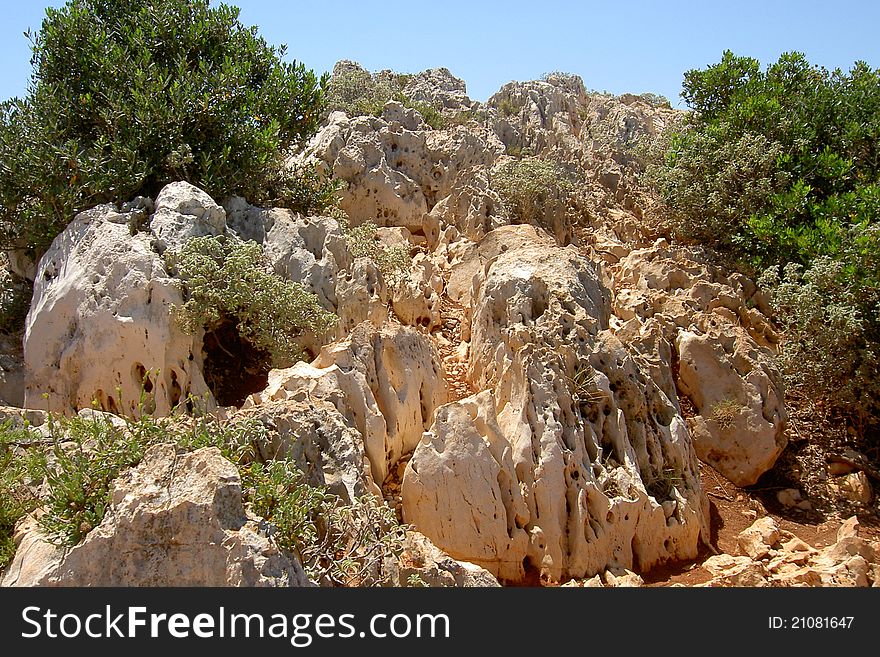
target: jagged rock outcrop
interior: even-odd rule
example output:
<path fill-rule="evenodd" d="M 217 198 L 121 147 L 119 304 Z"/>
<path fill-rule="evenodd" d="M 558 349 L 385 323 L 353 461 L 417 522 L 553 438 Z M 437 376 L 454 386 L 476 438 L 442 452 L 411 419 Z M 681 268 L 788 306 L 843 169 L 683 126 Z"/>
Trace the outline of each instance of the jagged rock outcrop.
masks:
<path fill-rule="evenodd" d="M 425 130 L 424 124 L 408 128 L 398 120 L 402 107 L 393 101 L 388 103 L 382 118 L 364 116 L 351 118 L 340 112 L 331 113 L 327 124 L 312 141 L 303 158 L 319 162 L 347 185 L 341 192 L 341 206 L 354 226 L 370 220 L 379 226 L 403 226 L 414 234 L 425 235 L 424 216 L 442 199 L 450 195 L 456 182 L 476 165 L 490 166 L 496 157 L 479 134 L 462 126 L 449 130 Z"/>
<path fill-rule="evenodd" d="M 760 310 L 766 304 L 753 282 L 740 275 L 727 276 L 705 262 L 698 251 L 671 248 L 662 241 L 651 247 L 630 251 L 609 268 L 614 296 L 614 314 L 624 323 L 618 334 L 626 341 L 642 342 L 649 333 L 674 347 L 678 370 L 675 382 L 680 392 L 690 398 L 696 413 L 688 422 L 698 456 L 739 486 L 751 485 L 773 465 L 785 446 L 786 415 L 782 379 L 771 360 L 778 338 L 769 322 Z"/>
<path fill-rule="evenodd" d="M 419 586 L 453 588 L 494 588 L 500 586 L 496 578 L 487 570 L 471 563 L 455 560 L 434 545 L 429 539 L 419 532 L 413 531 L 407 533 L 404 549 L 400 556 L 387 566 L 391 573 L 391 581 L 394 586 Z"/>
<path fill-rule="evenodd" d="M 271 372 L 268 389 L 252 397 L 248 405 L 255 405 L 260 413 L 272 413 L 271 409 L 262 405 L 281 400 L 325 400 L 334 406 L 349 426 L 362 436 L 362 449 L 369 462 L 363 473 L 372 475 L 372 482 L 364 481 L 363 490 L 384 483 L 391 467 L 405 454 L 412 452 L 431 422 L 435 409 L 447 401 L 447 393 L 442 367 L 431 341 L 417 330 L 389 323 L 379 329 L 369 323 L 361 323 L 346 340 L 328 345 L 311 364 L 299 363 L 292 368 Z"/>
<path fill-rule="evenodd" d="M 520 230 L 521 241 L 488 261 L 476 285 L 470 340 L 469 378 L 478 388 L 492 390 L 439 408 L 434 424 L 417 448 L 404 473 L 402 492 L 404 516 L 451 556 L 479 564 L 506 581 L 521 581 L 534 571 L 553 581 L 595 574 L 611 566 L 648 568 L 667 559 L 694 557 L 701 533 L 707 535 L 707 508 L 699 481 L 696 460 L 683 419 L 662 390 L 648 379 L 620 342 L 608 330 L 611 299 L 590 262 L 573 247 L 550 246 L 546 236 L 529 243 L 527 230 Z"/>
<path fill-rule="evenodd" d="M 326 488 L 341 499 L 350 503 L 368 493 L 379 494 L 379 490 L 373 481 L 362 435 L 332 402 L 320 399 L 320 392 L 330 395 L 338 394 L 343 388 L 316 390 L 303 385 L 299 393 L 288 396 L 284 401 L 269 402 L 250 409 L 244 409 L 236 416 L 243 419 L 256 418 L 267 428 L 268 438 L 258 441 L 260 456 L 266 460 L 283 460 L 293 462 L 304 475 L 304 480 L 311 486 Z M 332 383 L 326 380 L 316 385 Z M 285 382 L 291 385 L 292 377 Z"/>
<path fill-rule="evenodd" d="M 15 558 L 4 575 L 2 586 L 308 586 L 308 581 L 300 564 L 279 552 L 269 540 L 259 520 L 248 516 L 242 506 L 241 483 L 237 469 L 214 448 L 205 448 L 189 454 L 178 454 L 173 445 L 159 445 L 148 449 L 141 464 L 121 475 L 114 483 L 109 507 L 103 521 L 77 546 L 67 549 L 57 548 L 47 543 L 34 522 L 21 529 Z"/>
<path fill-rule="evenodd" d="M 478 564 L 502 579 L 515 581 L 523 577 L 523 560 L 529 553 L 529 534 L 524 528 L 529 515 L 517 479 L 511 446 L 499 428 L 491 391 L 485 391 L 472 397 L 441 407 L 429 432 L 425 434 L 407 466 L 402 484 L 403 518 L 452 556 Z"/>
<path fill-rule="evenodd" d="M 171 318 L 171 307 L 184 303 L 179 283 L 170 276 L 160 255 L 153 249 L 151 233 L 132 231 L 132 226 L 144 220 L 145 212 L 139 208 L 124 213 L 107 204 L 78 214 L 40 259 L 24 335 L 25 407 L 68 413 L 91 406 L 95 400 L 100 408 L 122 414 L 135 413 L 145 379 L 158 414 L 166 414 L 189 395 L 211 395 L 202 375 L 201 338 L 184 334 Z M 175 192 L 172 205 L 163 205 L 164 239 L 175 242 L 171 228 L 183 226 L 196 216 L 202 197 L 198 194 L 190 205 Z M 173 217 L 172 206 L 188 214 Z M 205 213 L 222 213 L 222 209 L 210 208 Z"/>
<path fill-rule="evenodd" d="M 302 337 L 314 360 L 270 373 L 267 389 L 253 395 L 236 417 L 259 418 L 268 431 L 259 456 L 293 460 L 312 484 L 328 486 L 344 499 L 384 494 L 417 529 L 394 576 L 397 586 L 416 576 L 429 585 L 456 586 L 581 580 L 587 586 L 641 585 L 640 573 L 666 561 L 695 558 L 700 541 L 709 541 L 708 504 L 699 479 L 697 455 L 739 486 L 750 485 L 775 462 L 786 442 L 782 382 L 771 361 L 779 339 L 768 319 L 767 301 L 750 279 L 718 269 L 697 249 L 673 248 L 651 235 L 634 147 L 676 119 L 679 113 L 642 97 L 590 93 L 578 77 L 554 73 L 539 81 L 508 84 L 485 104 L 468 100 L 464 84 L 443 68 L 394 78 L 411 101 L 431 105 L 446 117 L 447 127 L 433 130 L 417 109 L 389 100 L 378 117 L 332 113 L 304 152 L 288 164 L 315 162 L 344 183 L 340 202 L 352 225 L 376 222 L 382 248 L 406 247 L 412 262 L 395 276 L 368 258 L 354 258 L 339 221 L 227 199 L 224 208 L 185 182 L 168 186 L 155 201 L 141 198 L 119 210 L 106 205 L 80 215 L 41 261 L 25 345 L 28 404 L 71 412 L 97 401 L 105 409 L 129 414 L 148 372 L 161 415 L 188 394 L 204 394 L 202 336 L 182 336 L 169 319 L 169 306 L 182 303 L 179 283 L 166 271 L 160 254 L 196 235 L 219 234 L 259 242 L 274 272 L 302 284 L 340 317 L 335 334 Z M 773 528 L 758 526 L 742 540 L 744 556 L 719 555 L 706 563 L 720 585 L 843 582 L 877 582 L 877 549 L 847 538 L 827 563 Z M 528 155 L 554 160 L 577 181 L 575 197 L 542 227 L 515 224 L 492 182 L 501 165 Z M 62 582 L 58 564 L 67 560 L 29 530 L 21 547 L 37 567 L 18 579 Z M 246 581 L 278 584 L 285 576 L 259 540 L 245 537 L 246 551 L 266 574 Z M 447 383 L 438 348 L 467 378 Z M 856 476 L 838 483 L 852 494 L 871 497 Z M 217 557 L 211 567 L 235 579 Z M 92 550 L 106 550 L 96 537 Z"/>
<path fill-rule="evenodd" d="M 423 71 L 409 76 L 406 84 L 403 89 L 403 94 L 412 101 L 429 105 L 444 110 L 460 111 L 470 109 L 474 104 L 467 95 L 465 82 L 451 74 L 447 68 L 440 67 Z"/>
<path fill-rule="evenodd" d="M 444 282 L 439 269 L 432 259 L 424 254 L 419 253 L 413 259 L 409 270 L 393 288 L 391 295 L 391 303 L 394 314 L 403 323 L 410 326 L 419 326 L 430 331 L 441 325 L 441 296 L 444 290 Z"/>
<path fill-rule="evenodd" d="M 39 264 L 37 280 L 24 338 L 24 406 L 68 413 L 93 405 L 118 414 L 137 414 L 143 386 L 157 414 L 166 415 L 191 396 L 205 398 L 209 407 L 215 404 L 204 374 L 206 360 L 212 356 L 203 343 L 203 331 L 184 335 L 173 318 L 172 308 L 184 305 L 183 283 L 169 270 L 161 254 L 195 236 L 228 234 L 230 239 L 252 239 L 262 244 L 267 262 L 278 275 L 303 285 L 327 309 L 340 315 L 338 324 L 328 335 L 305 332 L 297 339 L 304 349 L 316 354 L 327 341 L 344 337 L 356 325 L 368 319 L 379 327 L 388 317 L 391 297 L 379 268 L 367 258 L 353 258 L 338 221 L 325 217 L 304 217 L 288 210 L 256 208 L 235 197 L 228 202 L 230 226 L 226 225 L 227 213 L 204 192 L 186 183 L 171 183 L 159 193 L 153 214 L 149 199 L 137 199 L 122 211 L 108 204 L 82 213 L 58 236 Z M 439 318 L 437 293 L 443 289 L 432 264 L 427 261 L 401 287 L 395 300 L 399 314 L 423 325 L 435 325 Z"/>

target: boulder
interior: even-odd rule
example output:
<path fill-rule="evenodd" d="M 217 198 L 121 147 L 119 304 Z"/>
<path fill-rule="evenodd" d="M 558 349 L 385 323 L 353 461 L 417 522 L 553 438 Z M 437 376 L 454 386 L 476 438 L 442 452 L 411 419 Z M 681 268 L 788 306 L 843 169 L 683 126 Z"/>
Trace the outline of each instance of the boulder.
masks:
<path fill-rule="evenodd" d="M 438 548 L 425 536 L 417 531 L 407 532 L 403 553 L 388 567 L 393 585 L 401 587 L 414 586 L 452 588 L 496 588 L 500 586 L 497 580 L 489 571 L 474 564 L 455 560 Z"/>
<path fill-rule="evenodd" d="M 200 335 L 185 335 L 172 319 L 171 307 L 183 304 L 181 285 L 167 273 L 163 260 L 152 248 L 150 234 L 130 230 L 139 210 L 121 213 L 108 204 L 80 213 L 54 241 L 40 261 L 24 335 L 25 407 L 68 413 L 97 404 L 99 408 L 120 414 L 137 414 L 142 390 L 154 401 L 156 413 L 165 415 L 190 396 L 211 396 L 202 374 L 202 347 Z M 180 217 L 221 217 L 223 211 L 208 203 L 203 194 L 183 195 L 190 188 L 177 185 L 173 194 L 160 195 L 166 219 L 179 210 Z"/>
<path fill-rule="evenodd" d="M 487 569 L 502 580 L 515 581 L 523 577 L 523 561 L 529 553 L 529 534 L 523 529 L 527 520 L 527 512 L 515 471 L 511 447 L 498 427 L 492 392 L 486 391 L 474 396 L 439 408 L 430 430 L 426 432 L 406 467 L 401 491 L 404 521 L 413 525 L 454 558 L 471 562 Z"/>
<path fill-rule="evenodd" d="M 679 388 L 691 399 L 698 414 L 689 422 L 695 448 L 701 460 L 708 463 L 736 485 L 747 486 L 754 484 L 762 474 L 771 468 L 786 445 L 784 430 L 787 417 L 782 392 L 781 376 L 773 365 L 755 347 L 743 332 L 720 325 L 704 333 L 682 331 L 676 341 L 679 358 Z"/>
<path fill-rule="evenodd" d="M 473 104 L 467 95 L 465 82 L 451 74 L 447 68 L 441 67 L 422 71 L 410 76 L 403 90 L 403 94 L 412 101 L 432 106 L 444 110 L 464 111 L 471 108 Z"/>
<path fill-rule="evenodd" d="M 698 456 L 740 487 L 750 485 L 772 467 L 784 447 L 786 416 L 782 378 L 772 361 L 779 338 L 765 316 L 758 310 L 760 293 L 754 283 L 742 275 L 726 275 L 699 249 L 673 248 L 660 239 L 652 247 L 632 250 L 610 267 L 614 315 L 625 322 L 617 334 L 627 344 L 644 353 L 645 346 L 668 344 L 675 352 L 678 372 L 673 376 L 671 350 L 664 362 L 655 361 L 651 368 L 668 395 L 683 394 L 689 398 L 697 414 L 688 421 Z M 650 362 L 651 357 L 642 352 L 641 358 Z M 671 390 L 673 381 L 679 392 Z"/>
<path fill-rule="evenodd" d="M 308 581 L 300 564 L 291 557 L 281 554 L 267 537 L 264 525 L 257 519 L 248 516 L 242 504 L 240 478 L 234 465 L 222 457 L 217 448 L 204 448 L 190 454 L 179 454 L 172 445 L 158 445 L 148 449 L 141 464 L 121 475 L 114 483 L 109 507 L 103 521 L 77 546 L 64 550 L 48 545 L 34 525 L 21 540 L 16 556 L 4 575 L 3 586 L 308 586 Z"/>
<path fill-rule="evenodd" d="M 207 193 L 185 181 L 169 183 L 161 190 L 155 201 L 155 211 L 150 220 L 150 230 L 155 238 L 154 246 L 161 255 L 166 249 L 175 249 L 181 247 L 190 239 L 197 237 L 222 234 L 226 228 L 226 212 Z"/>
<path fill-rule="evenodd" d="M 479 165 L 489 166 L 496 156 L 480 135 L 461 126 L 453 130 L 435 131 L 422 124 L 415 124 L 400 117 L 402 109 L 392 102 L 387 105 L 383 118 L 369 117 L 349 118 L 341 112 L 331 114 L 326 125 L 313 139 L 297 161 L 317 162 L 346 184 L 341 193 L 341 206 L 354 226 L 369 220 L 379 226 L 405 227 L 416 235 L 425 235 L 424 218 L 437 202 L 450 194 L 460 173 Z"/>
<path fill-rule="evenodd" d="M 786 530 L 780 529 L 773 517 L 763 517 L 738 535 L 738 542 L 742 557 L 723 554 L 712 557 L 702 565 L 713 577 L 705 586 L 844 587 L 878 586 L 880 551 L 880 543 L 870 541 L 860 536 L 858 520 L 855 516 L 843 522 L 838 530 L 836 543 L 822 549 L 816 549 Z"/>
<path fill-rule="evenodd" d="M 753 561 L 749 556 L 733 556 L 725 554 L 719 554 L 711 557 L 704 562 L 703 566 L 713 577 L 710 581 L 699 586 L 716 587 L 764 587 L 768 586 L 766 569 L 761 562 Z"/>
<path fill-rule="evenodd" d="M 307 484 L 317 487 L 324 487 L 347 503 L 351 503 L 368 493 L 379 494 L 370 472 L 370 465 L 365 453 L 364 439 L 355 426 L 329 401 L 324 401 L 320 396 L 321 392 L 333 394 L 332 389 L 325 388 L 320 392 L 303 384 L 299 394 L 292 394 L 284 400 L 271 401 L 240 411 L 235 417 L 258 419 L 268 430 L 267 439 L 258 441 L 260 456 L 266 461 L 279 459 L 293 462 L 304 475 Z"/>
<path fill-rule="evenodd" d="M 429 339 L 414 329 L 388 323 L 379 329 L 367 321 L 355 327 L 347 339 L 326 346 L 311 364 L 298 363 L 291 368 L 271 371 L 266 390 L 251 397 L 245 406 L 256 406 L 258 415 L 271 419 L 273 402 L 290 400 L 315 404 L 319 399 L 328 402 L 340 413 L 345 424 L 361 435 L 357 441 L 369 464 L 359 469 L 351 460 L 351 472 L 359 471 L 358 476 L 372 476 L 372 481 L 364 479 L 363 487 L 367 489 L 382 484 L 401 457 L 412 452 L 431 423 L 435 409 L 446 402 L 447 392 L 442 367 L 435 349 Z"/>

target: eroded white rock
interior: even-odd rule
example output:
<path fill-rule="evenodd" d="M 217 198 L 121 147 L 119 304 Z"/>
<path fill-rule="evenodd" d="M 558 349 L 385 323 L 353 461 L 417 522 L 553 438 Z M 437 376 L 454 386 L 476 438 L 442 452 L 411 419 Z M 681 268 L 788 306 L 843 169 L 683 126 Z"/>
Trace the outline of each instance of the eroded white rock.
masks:
<path fill-rule="evenodd" d="M 173 445 L 158 445 L 148 449 L 140 465 L 122 474 L 114 483 L 109 507 L 103 521 L 77 546 L 65 551 L 48 545 L 34 523 L 22 539 L 14 560 L 5 573 L 2 586 L 307 586 L 308 582 L 300 563 L 280 553 L 267 537 L 258 519 L 248 517 L 242 505 L 240 478 L 236 467 L 221 456 L 217 448 L 205 448 L 189 454 L 178 454 Z"/>

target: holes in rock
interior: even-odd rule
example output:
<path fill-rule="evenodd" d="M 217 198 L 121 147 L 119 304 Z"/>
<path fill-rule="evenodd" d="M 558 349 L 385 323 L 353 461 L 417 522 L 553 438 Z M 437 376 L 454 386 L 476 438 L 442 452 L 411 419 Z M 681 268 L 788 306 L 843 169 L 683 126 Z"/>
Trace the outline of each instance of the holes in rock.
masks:
<path fill-rule="evenodd" d="M 173 369 L 170 374 L 170 382 L 168 386 L 169 394 L 169 403 L 172 408 L 176 407 L 179 403 L 182 396 L 182 390 L 176 373 Z"/>
<path fill-rule="evenodd" d="M 255 347 L 251 343 L 240 336 L 235 318 L 225 318 L 217 327 L 205 334 L 203 342 L 204 370 L 205 381 L 218 403 L 223 406 L 241 406 L 249 395 L 263 390 L 267 386 L 271 360 L 268 353 Z"/>
<path fill-rule="evenodd" d="M 134 364 L 132 371 L 134 382 L 137 387 L 142 387 L 143 391 L 148 394 L 153 392 L 154 385 L 152 380 L 143 364 L 139 363 Z"/>

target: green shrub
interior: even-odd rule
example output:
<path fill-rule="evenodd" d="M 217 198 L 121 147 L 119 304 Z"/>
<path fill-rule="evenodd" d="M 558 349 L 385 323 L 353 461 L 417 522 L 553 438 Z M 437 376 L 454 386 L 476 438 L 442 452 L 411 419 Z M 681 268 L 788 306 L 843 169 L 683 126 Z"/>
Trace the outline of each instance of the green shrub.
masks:
<path fill-rule="evenodd" d="M 0 424 L 0 569 L 4 568 L 13 558 L 15 551 L 13 536 L 16 523 L 38 506 L 39 500 L 30 485 L 41 481 L 45 460 L 39 450 L 28 451 L 27 446 L 35 441 L 35 437 L 27 429 L 13 427 L 10 421 Z"/>
<path fill-rule="evenodd" d="M 373 116 L 379 116 L 385 103 L 393 98 L 397 90 L 392 81 L 378 80 L 371 74 L 356 64 L 349 62 L 340 62 L 335 68 L 327 88 L 327 112 L 336 111 L 342 111 L 351 117 L 364 115 Z"/>
<path fill-rule="evenodd" d="M 807 264 L 821 247 L 831 257 L 825 238 L 835 232 L 835 224 L 844 231 L 852 224 L 877 221 L 877 187 L 880 182 L 880 72 L 858 61 L 847 74 L 810 65 L 801 53 L 787 53 L 763 72 L 755 59 L 739 57 L 727 51 L 719 64 L 685 73 L 683 96 L 693 111 L 688 121 L 671 129 L 655 180 L 681 234 L 701 241 L 714 232 L 711 243 L 754 265 L 765 266 L 795 261 Z"/>
<path fill-rule="evenodd" d="M 342 111 L 351 117 L 360 116 L 381 116 L 385 104 L 391 100 L 398 101 L 407 108 L 415 109 L 432 129 L 439 130 L 449 126 L 450 122 L 439 109 L 430 104 L 415 101 L 404 94 L 403 90 L 413 76 L 406 74 L 381 74 L 373 75 L 353 62 L 340 62 L 335 68 L 328 84 L 327 105 L 327 112 Z"/>
<path fill-rule="evenodd" d="M 136 433 L 114 425 L 104 417 L 83 418 L 76 416 L 54 430 L 55 439 L 51 452 L 51 462 L 46 469 L 47 495 L 44 501 L 46 512 L 40 519 L 40 525 L 51 539 L 61 545 L 76 545 L 102 521 L 110 500 L 110 485 L 122 470 L 134 466 L 142 460 L 146 445 Z"/>
<path fill-rule="evenodd" d="M 183 178 L 217 198 L 237 193 L 257 204 L 273 197 L 283 156 L 315 133 L 322 112 L 324 81 L 300 64 L 281 61 L 285 49 L 271 47 L 256 32 L 240 23 L 238 9 L 223 4 L 210 8 L 208 0 L 71 0 L 61 9 L 48 9 L 39 33 L 33 36 L 33 79 L 27 98 L 10 100 L 0 106 L 0 241 L 3 247 L 27 248 L 39 255 L 76 212 L 102 202 L 127 200 L 139 194 L 153 197 L 166 183 Z"/>
<path fill-rule="evenodd" d="M 395 285 L 405 278 L 409 272 L 412 262 L 409 248 L 398 246 L 389 248 L 382 245 L 377 236 L 377 226 L 371 222 L 366 222 L 355 227 L 351 227 L 346 221 L 342 222 L 346 243 L 353 258 L 366 257 L 373 261 L 389 285 Z"/>
<path fill-rule="evenodd" d="M 269 521 L 273 528 L 273 539 L 282 550 L 297 555 L 311 579 L 323 584 L 349 586 L 370 586 L 385 583 L 389 580 L 383 571 L 385 559 L 402 553 L 406 527 L 400 525 L 391 509 L 369 495 L 346 505 L 324 489 L 305 484 L 303 475 L 291 461 L 270 461 L 264 464 L 254 463 L 242 469 L 243 485 L 253 512 Z"/>
<path fill-rule="evenodd" d="M 673 237 L 685 242 L 704 244 L 723 251 L 743 253 L 755 248 L 742 239 L 748 228 L 749 217 L 767 208 L 774 194 L 779 193 L 787 182 L 787 173 L 777 170 L 776 164 L 781 152 L 781 145 L 770 142 L 761 135 L 748 134 L 732 135 L 730 126 L 722 124 L 711 129 L 702 130 L 689 126 L 667 135 L 663 143 L 660 163 L 648 163 L 647 177 L 658 189 L 665 203 L 665 219 Z"/>
<path fill-rule="evenodd" d="M 338 212 L 339 198 L 338 193 L 343 184 L 340 180 L 333 179 L 331 175 L 323 170 L 315 163 L 301 163 L 292 165 L 285 165 L 280 171 L 269 200 L 274 207 L 283 207 L 305 215 L 332 216 Z"/>
<path fill-rule="evenodd" d="M 514 223 L 527 223 L 547 228 L 552 233 L 550 217 L 561 211 L 566 213 L 576 187 L 568 174 L 557 162 L 529 157 L 525 157 L 505 163 L 491 178 L 491 185 L 499 194 Z"/>
<path fill-rule="evenodd" d="M 787 385 L 810 398 L 828 399 L 849 412 L 863 431 L 874 418 L 880 416 L 880 338 L 876 313 L 880 305 L 880 287 L 875 283 L 871 300 L 860 298 L 866 291 L 855 287 L 852 274 L 847 271 L 851 264 L 823 256 L 815 259 L 807 269 L 796 263 L 768 269 L 759 280 L 759 284 L 768 291 L 784 336 L 777 359 Z"/>
<path fill-rule="evenodd" d="M 671 109 L 671 103 L 665 96 L 655 93 L 647 92 L 640 94 L 640 97 L 654 107 Z"/>
<path fill-rule="evenodd" d="M 509 99 L 505 98 L 498 102 L 497 106 L 502 115 L 506 117 L 511 117 L 519 114 L 526 104 L 523 102 L 515 102 Z"/>
<path fill-rule="evenodd" d="M 878 355 L 880 344 L 880 72 L 859 61 L 847 72 L 831 71 L 810 64 L 801 53 L 786 53 L 762 72 L 758 61 L 727 52 L 718 64 L 685 73 L 683 97 L 693 111 L 687 119 L 664 134 L 657 148 L 658 156 L 647 170 L 664 202 L 674 238 L 706 244 L 730 256 L 750 274 L 772 267 L 762 280 L 772 294 L 777 320 L 785 331 L 780 363 L 789 384 L 852 413 L 863 428 L 878 419 Z"/>
<path fill-rule="evenodd" d="M 300 284 L 286 280 L 270 271 L 264 261 L 261 246 L 253 241 L 242 242 L 234 238 L 205 236 L 191 239 L 183 247 L 168 254 L 167 261 L 186 284 L 187 299 L 184 305 L 173 310 L 183 331 L 192 333 L 199 329 L 216 327 L 225 319 L 234 319 L 241 337 L 269 355 L 274 367 L 288 367 L 303 355 L 296 339 L 304 332 L 311 331 L 319 335 L 332 327 L 338 318 L 332 313 L 324 310 L 317 298 Z"/>

